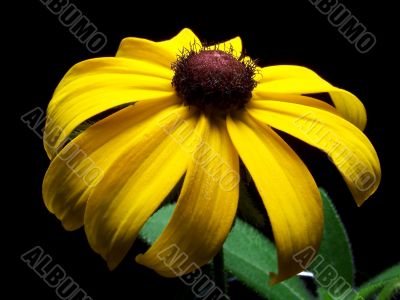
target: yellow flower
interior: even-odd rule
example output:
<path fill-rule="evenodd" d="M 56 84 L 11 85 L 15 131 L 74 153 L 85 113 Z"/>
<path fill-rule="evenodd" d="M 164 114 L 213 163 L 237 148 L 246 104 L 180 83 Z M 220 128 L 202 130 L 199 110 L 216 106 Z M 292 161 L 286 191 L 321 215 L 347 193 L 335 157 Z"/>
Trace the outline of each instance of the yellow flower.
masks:
<path fill-rule="evenodd" d="M 319 248 L 323 226 L 323 218 L 320 195 L 312 176 L 302 161 L 272 128 L 285 132 L 327 153 L 344 178 L 359 206 L 377 189 L 380 179 L 380 165 L 375 150 L 361 130 L 365 127 L 366 117 L 363 105 L 353 94 L 331 85 L 307 68 L 287 65 L 259 68 L 247 57 L 241 57 L 242 45 L 239 37 L 213 47 L 203 47 L 193 32 L 186 28 L 171 40 L 156 42 L 138 38 L 126 38 L 122 42 L 116 56 L 92 59 L 76 64 L 62 79 L 49 105 L 45 134 L 45 148 L 52 161 L 44 179 L 43 196 L 47 208 L 59 218 L 68 231 L 84 226 L 90 246 L 105 259 L 111 269 L 115 268 L 127 253 L 142 227 L 183 176 L 184 180 L 173 216 L 161 235 L 145 254 L 137 256 L 136 261 L 168 277 L 181 275 L 207 263 L 220 249 L 230 230 L 236 214 L 239 192 L 239 156 L 252 176 L 270 218 L 278 253 L 278 273 L 273 276 L 273 282 L 279 282 L 302 270 L 291 256 L 309 246 Z M 180 249 L 188 259 L 182 263 L 179 259 L 167 266 L 159 255 L 172 246 Z M 103 112 L 107 115 L 67 144 L 66 140 L 77 126 Z M 329 92 L 335 107 L 304 94 Z M 109 110 L 119 108 L 116 113 Z"/>

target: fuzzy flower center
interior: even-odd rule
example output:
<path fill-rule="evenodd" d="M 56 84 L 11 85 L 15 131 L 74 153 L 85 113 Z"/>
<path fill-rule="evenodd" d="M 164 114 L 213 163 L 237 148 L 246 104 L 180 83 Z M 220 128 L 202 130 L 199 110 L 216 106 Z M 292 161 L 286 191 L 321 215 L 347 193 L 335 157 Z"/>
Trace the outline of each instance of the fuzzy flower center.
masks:
<path fill-rule="evenodd" d="M 177 93 L 184 101 L 186 105 L 195 106 L 206 112 L 218 112 L 227 113 L 233 110 L 242 109 L 252 96 L 252 91 L 256 85 L 254 78 L 256 65 L 252 62 L 244 62 L 236 58 L 230 53 L 219 50 L 202 50 L 198 52 L 194 51 L 190 51 L 178 58 L 176 62 L 171 65 L 175 73 L 172 82 L 172 84 Z"/>

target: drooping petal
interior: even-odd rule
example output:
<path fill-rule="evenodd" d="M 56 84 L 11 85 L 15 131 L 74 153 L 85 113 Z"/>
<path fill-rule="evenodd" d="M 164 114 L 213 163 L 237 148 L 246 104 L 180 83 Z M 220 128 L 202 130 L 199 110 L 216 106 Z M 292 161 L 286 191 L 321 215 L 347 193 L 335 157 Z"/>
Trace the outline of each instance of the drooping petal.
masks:
<path fill-rule="evenodd" d="M 193 32 L 189 29 L 186 28 L 181 31 L 176 36 L 169 40 L 160 42 L 156 42 L 145 39 L 137 38 L 127 38 L 123 39 L 116 55 L 118 57 L 132 58 L 135 59 L 149 61 L 153 62 L 170 69 L 172 63 L 176 61 L 178 54 L 184 49 L 191 49 L 191 46 L 195 44 L 201 46 L 201 42 Z"/>
<path fill-rule="evenodd" d="M 162 100 L 140 102 L 119 111 L 91 126 L 72 141 L 53 159 L 45 175 L 43 185 L 43 197 L 46 207 L 60 219 L 67 230 L 75 230 L 83 225 L 83 217 L 89 195 L 103 177 L 110 169 L 111 165 L 133 146 L 135 140 L 145 128 L 152 125 L 167 114 L 176 110 L 175 99 L 170 99 L 166 101 Z"/>
<path fill-rule="evenodd" d="M 361 205 L 370 195 L 374 193 L 378 186 L 380 181 L 381 173 L 379 161 L 375 150 L 368 139 L 359 129 L 349 122 L 339 116 L 317 108 L 293 103 L 274 101 L 253 101 L 248 107 L 248 112 L 255 118 L 264 123 L 287 133 L 327 153 L 342 175 L 358 205 Z"/>
<path fill-rule="evenodd" d="M 362 103 L 356 96 L 345 90 L 335 87 L 323 79 L 314 72 L 304 67 L 287 65 L 280 65 L 262 68 L 262 79 L 259 80 L 259 83 L 255 90 L 255 93 L 264 94 L 267 94 L 260 97 L 271 99 L 268 93 L 304 94 L 317 93 L 329 93 L 336 108 L 342 116 L 354 124 L 362 130 L 365 128 L 367 119 L 365 109 Z"/>
<path fill-rule="evenodd" d="M 240 157 L 252 176 L 268 213 L 271 222 L 278 253 L 278 274 L 272 275 L 272 283 L 276 283 L 296 274 L 303 269 L 294 260 L 292 256 L 308 247 L 312 247 L 317 251 L 321 240 L 323 225 L 323 217 L 322 206 L 319 192 L 313 178 L 304 164 L 291 148 L 271 129 L 258 124 L 245 113 L 241 113 L 237 116 L 227 120 L 228 130 L 233 143 L 238 152 Z"/>
<path fill-rule="evenodd" d="M 168 76 L 173 74 L 153 64 L 139 61 L 120 58 L 100 58 L 82 62 L 73 67 L 66 75 L 55 92 L 48 108 L 44 140 L 45 149 L 51 159 L 57 154 L 57 150 L 76 127 L 88 119 L 100 113 L 123 104 L 152 99 L 170 98 L 174 93 Z"/>
<path fill-rule="evenodd" d="M 231 143 L 226 128 L 225 120 L 211 123 L 207 117 L 202 116 L 195 133 L 201 142 L 197 148 L 189 165 L 177 206 L 169 223 L 161 235 L 145 254 L 136 257 L 137 262 L 141 263 L 163 275 L 169 277 L 180 276 L 190 272 L 207 263 L 219 251 L 231 228 L 236 212 L 238 200 L 238 186 L 240 178 L 238 171 L 238 156 Z"/>
<path fill-rule="evenodd" d="M 198 119 L 194 114 L 195 110 L 183 106 L 146 128 L 136 136 L 134 145 L 110 166 L 109 172 L 106 173 L 101 182 L 93 191 L 89 198 L 86 208 L 84 219 L 84 227 L 91 247 L 106 260 L 110 269 L 115 268 L 127 253 L 142 226 L 158 207 L 183 175 L 187 168 L 190 159 L 190 155 L 187 148 L 192 144 L 191 137 Z"/>
<path fill-rule="evenodd" d="M 255 91 L 253 92 L 253 96 L 251 101 L 271 101 L 269 100 L 287 102 L 300 104 L 303 105 L 310 106 L 328 111 L 335 114 L 338 114 L 337 110 L 332 106 L 325 102 L 315 98 L 307 96 L 291 94 L 268 93 L 264 93 Z"/>

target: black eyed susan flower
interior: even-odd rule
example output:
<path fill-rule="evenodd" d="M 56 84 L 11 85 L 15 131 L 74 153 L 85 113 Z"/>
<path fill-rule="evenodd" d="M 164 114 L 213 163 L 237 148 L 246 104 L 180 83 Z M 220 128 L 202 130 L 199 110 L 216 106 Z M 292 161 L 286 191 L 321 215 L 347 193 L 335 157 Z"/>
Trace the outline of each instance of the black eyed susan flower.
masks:
<path fill-rule="evenodd" d="M 91 247 L 105 259 L 111 269 L 115 268 L 127 253 L 143 225 L 160 206 L 166 197 L 183 177 L 183 183 L 173 216 L 157 241 L 143 254 L 137 256 L 136 261 L 168 277 L 181 275 L 207 263 L 220 249 L 230 230 L 236 214 L 239 194 L 239 157 L 252 176 L 269 216 L 278 252 L 278 271 L 272 282 L 278 282 L 302 271 L 292 258 L 293 254 L 309 246 L 318 247 L 322 236 L 323 218 L 320 194 L 312 176 L 303 162 L 273 129 L 285 132 L 327 153 L 342 175 L 359 206 L 376 190 L 380 180 L 380 166 L 375 150 L 361 130 L 365 127 L 366 117 L 363 105 L 353 94 L 331 85 L 309 69 L 298 66 L 283 65 L 260 68 L 248 57 L 243 57 L 240 37 L 206 48 L 190 30 L 184 29 L 171 40 L 156 42 L 138 38 L 126 38 L 122 42 L 116 56 L 92 59 L 76 64 L 62 79 L 49 105 L 45 134 L 45 147 L 51 163 L 44 180 L 43 195 L 47 208 L 59 218 L 66 230 L 75 230 L 83 225 Z M 189 258 L 184 265 L 165 265 L 158 254 L 174 244 Z M 100 119 L 67 144 L 68 138 L 77 127 L 94 117 Z M 307 95 L 314 93 L 329 93 L 335 107 Z"/>

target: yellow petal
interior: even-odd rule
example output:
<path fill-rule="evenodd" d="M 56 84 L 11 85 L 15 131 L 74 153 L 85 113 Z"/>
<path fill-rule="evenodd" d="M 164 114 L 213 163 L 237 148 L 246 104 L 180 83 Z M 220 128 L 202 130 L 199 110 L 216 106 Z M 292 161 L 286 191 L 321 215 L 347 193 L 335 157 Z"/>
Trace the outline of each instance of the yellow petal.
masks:
<path fill-rule="evenodd" d="M 195 133 L 202 142 L 193 155 L 193 159 L 189 165 L 177 206 L 169 223 L 161 235 L 145 254 L 137 256 L 136 260 L 164 276 L 170 277 L 179 276 L 188 273 L 209 262 L 212 257 L 219 251 L 231 228 L 236 212 L 238 200 L 238 185 L 240 180 L 238 171 L 238 156 L 231 143 L 226 128 L 225 120 L 211 123 L 207 117 L 202 116 Z"/>
<path fill-rule="evenodd" d="M 271 222 L 278 253 L 278 274 L 272 276 L 272 283 L 276 283 L 296 274 L 302 270 L 301 266 L 293 260 L 292 256 L 308 247 L 319 248 L 323 226 L 323 217 L 322 206 L 319 191 L 309 171 L 300 159 L 288 145 L 270 128 L 262 126 L 253 121 L 246 113 L 242 113 L 234 118 L 229 117 L 227 123 L 230 136 L 234 145 L 238 152 L 240 157 L 252 176 L 268 213 Z"/>
<path fill-rule="evenodd" d="M 242 41 L 240 37 L 238 36 L 236 37 L 231 39 L 227 41 L 206 47 L 206 49 L 210 49 L 211 50 L 216 49 L 227 52 L 233 51 L 234 56 L 239 57 L 241 56 L 242 52 Z"/>
<path fill-rule="evenodd" d="M 171 64 L 176 61 L 177 57 L 183 49 L 191 49 L 192 44 L 198 44 L 201 48 L 201 43 L 195 34 L 189 29 L 185 28 L 170 40 L 160 42 L 156 42 L 145 39 L 137 38 L 127 38 L 123 39 L 116 55 L 118 57 L 123 57 L 136 59 L 140 60 L 151 61 L 152 63 L 156 63 L 167 68 L 171 68 Z"/>
<path fill-rule="evenodd" d="M 176 55 L 180 53 L 183 49 L 191 49 L 194 45 L 198 47 L 202 46 L 201 42 L 197 36 L 189 29 L 185 28 L 179 32 L 176 36 L 169 40 L 164 41 L 156 43 L 168 51 L 174 54 L 175 55 L 174 57 L 176 61 Z"/>
<path fill-rule="evenodd" d="M 174 98 L 166 101 L 161 100 L 140 102 L 126 108 L 100 121 L 83 132 L 60 152 L 52 161 L 45 175 L 43 185 L 43 198 L 47 208 L 59 218 L 67 230 L 75 230 L 83 225 L 83 217 L 88 197 L 91 192 L 96 186 L 113 163 L 132 147 L 136 137 L 148 126 L 164 116 L 167 112 L 175 111 L 178 106 L 174 104 Z"/>
<path fill-rule="evenodd" d="M 269 100 L 287 102 L 300 104 L 303 105 L 310 106 L 328 111 L 335 114 L 338 114 L 337 110 L 334 107 L 323 101 L 307 96 L 291 94 L 268 93 L 264 93 L 259 91 L 254 91 L 253 94 L 252 101 L 271 101 Z"/>
<path fill-rule="evenodd" d="M 342 116 L 354 124 L 362 130 L 364 129 L 367 121 L 366 112 L 364 107 L 360 100 L 354 95 L 347 91 L 333 86 L 324 80 L 311 70 L 304 67 L 287 65 L 281 65 L 262 68 L 262 77 L 254 92 L 271 93 L 302 94 L 319 93 L 329 92 L 329 93 L 336 108 Z"/>
<path fill-rule="evenodd" d="M 271 101 L 253 101 L 248 107 L 248 112 L 255 118 L 264 123 L 294 136 L 313 146 L 318 148 L 327 153 L 342 175 L 354 197 L 358 205 L 361 205 L 369 196 L 375 192 L 379 184 L 381 176 L 380 164 L 375 150 L 366 136 L 356 127 L 349 122 L 338 116 L 323 110 L 313 107 L 285 102 Z"/>
<path fill-rule="evenodd" d="M 55 156 L 59 147 L 63 144 L 65 140 L 78 125 L 95 115 L 122 104 L 151 99 L 168 98 L 175 93 L 171 86 L 172 73 L 151 63 L 121 58 L 99 58 L 82 62 L 73 67 L 65 76 L 56 90 L 48 107 L 47 118 L 44 136 L 44 142 L 45 148 L 50 158 Z"/>
<path fill-rule="evenodd" d="M 142 226 L 159 206 L 186 171 L 190 156 L 186 148 L 179 143 L 185 144 L 190 143 L 190 138 L 198 118 L 193 116 L 195 110 L 190 110 L 186 107 L 182 106 L 173 112 L 169 112 L 164 118 L 156 120 L 136 136 L 134 145 L 113 163 L 101 182 L 91 194 L 87 204 L 84 219 L 84 225 L 88 240 L 92 248 L 106 260 L 110 269 L 115 268 L 127 253 Z M 184 134 L 185 139 L 177 139 L 175 133 Z"/>

